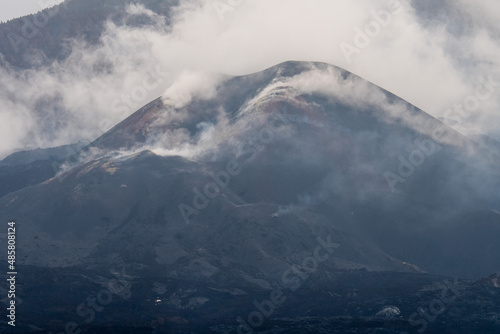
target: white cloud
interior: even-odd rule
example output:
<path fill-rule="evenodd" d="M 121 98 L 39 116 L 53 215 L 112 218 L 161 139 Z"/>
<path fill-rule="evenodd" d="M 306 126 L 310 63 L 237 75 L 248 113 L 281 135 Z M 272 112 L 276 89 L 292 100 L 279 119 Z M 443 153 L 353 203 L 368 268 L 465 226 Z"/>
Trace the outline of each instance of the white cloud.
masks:
<path fill-rule="evenodd" d="M 175 81 L 165 92 L 162 97 L 165 104 L 171 105 L 175 108 L 181 108 L 191 102 L 194 97 L 204 99 L 208 99 L 214 96 L 216 92 L 217 84 L 220 79 L 217 75 L 197 72 L 186 71 L 181 73 Z"/>

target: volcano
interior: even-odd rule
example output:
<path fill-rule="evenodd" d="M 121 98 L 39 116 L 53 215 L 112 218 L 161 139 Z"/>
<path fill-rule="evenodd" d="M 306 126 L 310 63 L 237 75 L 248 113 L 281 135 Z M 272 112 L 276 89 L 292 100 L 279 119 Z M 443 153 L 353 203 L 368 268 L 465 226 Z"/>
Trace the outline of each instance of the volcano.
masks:
<path fill-rule="evenodd" d="M 236 77 L 222 76 L 210 93 L 175 104 L 169 96 L 163 96 L 146 105 L 66 161 L 55 176 L 8 193 L 0 199 L 0 216 L 16 221 L 20 288 L 25 300 L 20 306 L 32 321 L 31 329 L 62 330 L 68 323 L 92 331 L 96 325 L 119 332 L 122 324 L 136 327 L 135 332 L 209 332 L 214 333 L 262 331 L 268 333 L 277 328 L 290 329 L 300 325 L 311 326 L 311 332 L 371 328 L 373 334 L 390 322 L 394 328 L 416 329 L 415 325 L 396 318 L 379 320 L 380 314 L 411 313 L 441 287 L 433 283 L 460 278 L 462 295 L 475 295 L 454 304 L 455 312 L 448 312 L 427 331 L 434 334 L 478 303 L 487 314 L 499 306 L 491 300 L 491 294 L 498 294 L 494 273 L 500 268 L 500 247 L 496 239 L 500 231 L 499 156 L 480 141 L 470 139 L 402 99 L 346 71 L 329 64 L 309 62 L 286 62 L 257 73 Z M 95 295 L 100 302 L 99 309 L 84 302 Z M 473 323 L 483 315 L 469 315 L 462 320 Z M 487 329 L 496 322 L 480 320 Z M 107 301 L 104 290 L 113 298 L 113 307 Z M 1 231 L 2 244 L 6 244 L 7 234 Z"/>

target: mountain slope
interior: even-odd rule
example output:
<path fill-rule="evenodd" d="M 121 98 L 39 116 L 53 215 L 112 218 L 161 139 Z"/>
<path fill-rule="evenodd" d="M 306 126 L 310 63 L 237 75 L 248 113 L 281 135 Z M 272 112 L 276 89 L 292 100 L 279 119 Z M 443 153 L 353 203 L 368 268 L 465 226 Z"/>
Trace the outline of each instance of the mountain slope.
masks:
<path fill-rule="evenodd" d="M 51 64 L 55 61 L 63 61 L 68 55 L 67 41 L 79 38 L 91 45 L 99 44 L 106 20 L 110 20 L 118 25 L 141 26 L 152 24 L 149 19 L 138 15 L 126 15 L 126 6 L 132 4 L 140 4 L 153 11 L 163 16 L 168 24 L 172 10 L 178 2 L 177 0 L 129 0 L 125 1 L 119 0 L 88 0 L 84 1 L 74 0 L 66 0 L 61 4 L 39 12 L 35 14 L 16 19 L 0 24 L 0 54 L 5 63 L 18 69 L 34 68 Z"/>
<path fill-rule="evenodd" d="M 40 149 L 29 151 L 22 151 L 11 154 L 0 162 L 0 198 L 12 192 L 31 186 L 35 185 L 55 176 L 63 162 L 69 157 L 77 154 L 84 144 L 73 144 L 60 147 L 45 149 Z"/>

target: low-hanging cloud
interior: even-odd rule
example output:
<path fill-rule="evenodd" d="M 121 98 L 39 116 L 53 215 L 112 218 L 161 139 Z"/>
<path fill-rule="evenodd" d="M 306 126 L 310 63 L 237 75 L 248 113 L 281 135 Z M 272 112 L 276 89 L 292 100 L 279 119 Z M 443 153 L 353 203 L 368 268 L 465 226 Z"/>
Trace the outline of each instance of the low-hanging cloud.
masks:
<path fill-rule="evenodd" d="M 332 1 L 328 0 L 264 0 L 242 1 L 223 12 L 215 8 L 216 0 L 180 1 L 169 26 L 154 13 L 139 5 L 128 6 L 128 15 L 147 15 L 153 24 L 141 27 L 119 26 L 109 22 L 98 46 L 90 46 L 79 40 L 67 42 L 71 52 L 67 59 L 38 70 L 14 71 L 5 64 L 0 70 L 0 157 L 21 148 L 54 146 L 82 140 L 90 141 L 151 100 L 163 94 L 165 102 L 180 108 L 196 96 L 210 97 L 221 77 L 214 73 L 241 75 L 255 72 L 288 60 L 321 61 L 342 67 L 392 92 L 437 117 L 442 117 L 446 111 L 473 93 L 481 77 L 492 76 L 494 80 L 500 81 L 499 61 L 500 47 L 499 5 L 488 1 L 443 1 L 439 16 L 426 11 L 425 1 L 397 0 L 397 13 L 392 14 L 389 23 L 369 40 L 369 44 L 347 59 L 340 46 L 345 43 L 355 46 L 357 34 L 395 5 L 395 1 L 377 0 Z M 497 137 L 499 94 L 493 94 L 462 126 L 462 131 L 483 132 Z"/>

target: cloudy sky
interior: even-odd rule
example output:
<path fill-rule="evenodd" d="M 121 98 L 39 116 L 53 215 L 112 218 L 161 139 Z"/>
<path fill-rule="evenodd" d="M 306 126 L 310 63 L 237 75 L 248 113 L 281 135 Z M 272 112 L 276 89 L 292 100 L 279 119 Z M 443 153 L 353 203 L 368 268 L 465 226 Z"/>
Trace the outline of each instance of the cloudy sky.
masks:
<path fill-rule="evenodd" d="M 65 0 L 3 0 L 0 5 L 0 21 L 5 22 L 11 19 L 21 17 L 30 14 L 35 13 L 43 9 L 60 3 Z"/>
<path fill-rule="evenodd" d="M 68 59 L 44 69 L 14 74 L 9 70 L 0 68 L 0 116 L 2 120 L 0 127 L 0 157 L 19 148 L 59 145 L 80 140 L 91 140 L 146 103 L 166 92 L 183 100 L 211 88 L 215 81 L 207 78 L 207 73 L 246 74 L 261 70 L 287 60 L 322 61 L 344 68 L 392 92 L 436 117 L 444 117 L 463 133 L 485 133 L 500 139 L 500 86 L 495 83 L 500 81 L 500 3 L 489 0 L 282 0 L 222 1 L 204 0 L 183 1 L 176 12 L 172 26 L 167 28 L 161 18 L 140 6 L 129 6 L 129 15 L 148 15 L 157 23 L 146 28 L 123 28 L 108 24 L 100 47 L 91 47 L 78 40 L 67 41 L 72 53 Z M 58 101 L 45 107 L 54 119 L 60 119 L 61 112 L 67 115 L 67 121 L 52 127 L 34 118 L 31 111 L 42 101 Z M 96 73 L 93 69 L 104 63 L 113 64 L 111 71 Z M 145 81 L 148 87 L 146 97 L 138 94 Z M 1 10 L 15 8 L 1 2 Z"/>

